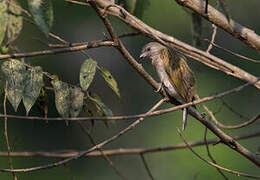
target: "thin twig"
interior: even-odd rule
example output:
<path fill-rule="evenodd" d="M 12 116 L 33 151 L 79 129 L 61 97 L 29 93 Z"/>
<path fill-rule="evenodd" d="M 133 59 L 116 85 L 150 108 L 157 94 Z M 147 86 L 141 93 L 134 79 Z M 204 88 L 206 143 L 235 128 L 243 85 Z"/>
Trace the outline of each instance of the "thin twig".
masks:
<path fill-rule="evenodd" d="M 217 44 L 208 40 L 209 39 L 203 39 L 205 40 L 212 44 L 213 46 L 222 50 L 235 56 L 248 61 L 256 63 L 260 63 L 260 60 L 253 59 L 239 54 L 232 51 Z"/>
<path fill-rule="evenodd" d="M 260 177 L 260 176 L 253 175 L 249 174 L 243 173 L 236 171 L 225 168 L 218 165 L 203 158 L 197 153 L 192 149 L 192 148 L 187 142 L 179 129 L 177 129 L 177 131 L 179 135 L 182 139 L 185 144 L 186 144 L 188 148 L 193 154 L 206 163 L 214 167 L 222 170 L 229 173 L 234 174 L 238 176 L 242 176 L 251 178 L 255 178 L 259 179 Z"/>
<path fill-rule="evenodd" d="M 210 116 L 212 120 L 218 127 L 226 129 L 236 129 L 240 128 L 245 127 L 253 123 L 259 119 L 260 117 L 260 113 L 255 116 L 249 120 L 245 122 L 235 125 L 225 125 L 217 120 L 213 112 L 208 109 L 203 103 L 202 106 L 205 110 Z M 235 112 L 232 108 L 227 105 L 229 104 L 226 104 L 226 108 L 227 107 L 234 113 L 239 115 L 239 117 L 241 117 L 245 118 L 242 114 Z M 224 103 L 223 99 L 221 98 L 220 98 L 223 102 Z M 199 99 L 199 96 L 196 97 Z"/>
<path fill-rule="evenodd" d="M 60 48 L 47 50 L 30 52 L 24 53 L 3 54 L 0 55 L 0 60 L 2 60 L 10 58 L 15 58 L 28 57 L 32 57 L 48 55 L 52 55 L 61 53 L 65 53 L 79 51 L 88 49 L 93 48 L 97 48 L 103 46 L 114 46 L 114 42 L 112 41 L 92 41 L 88 42 L 85 42 L 84 44 L 76 46 Z"/>
<path fill-rule="evenodd" d="M 217 122 L 216 118 L 214 114 L 205 104 L 201 104 L 204 110 L 207 112 L 211 119 L 215 119 Z M 201 99 L 200 98 L 198 94 L 195 94 L 195 98 L 197 99 Z"/>
<path fill-rule="evenodd" d="M 202 106 L 204 109 L 210 116 L 212 120 L 218 127 L 226 129 L 236 129 L 240 128 L 245 127 L 253 123 L 259 119 L 260 117 L 260 113 L 255 116 L 249 120 L 248 120 L 245 122 L 235 125 L 225 125 L 217 120 L 213 112 L 208 109 L 208 107 L 203 104 L 202 105 Z M 195 98 L 200 99 L 198 95 L 195 96 L 197 97 Z M 234 109 L 230 109 L 234 113 L 236 112 L 232 110 Z M 228 105 L 226 106 L 230 108 Z M 239 113 L 238 115 L 241 117 Z M 220 98 L 221 100 L 223 99 L 221 98 Z M 244 117 L 243 115 L 242 117 Z"/>
<path fill-rule="evenodd" d="M 144 113 L 136 115 L 122 116 L 116 116 L 96 117 L 81 117 L 69 118 L 57 117 L 49 118 L 34 116 L 26 116 L 12 115 L 8 115 L 0 114 L 0 118 L 5 117 L 17 119 L 39 120 L 45 120 L 51 121 L 56 120 L 54 121 L 60 120 L 65 121 L 63 120 L 73 121 L 77 121 L 96 120 L 102 120 L 100 121 L 109 120 L 126 120 L 131 119 L 144 118 L 152 116 L 156 116 L 167 113 L 175 111 L 180 109 L 198 104 L 207 102 L 212 100 L 217 99 L 230 94 L 233 93 L 238 92 L 252 84 L 250 83 L 246 83 L 242 85 L 227 91 L 214 95 L 195 100 L 195 101 L 188 103 L 169 108 L 160 110 L 154 111 L 150 113 Z"/>
<path fill-rule="evenodd" d="M 217 31 L 217 26 L 216 25 L 212 23 L 213 32 L 212 33 L 211 40 L 207 49 L 206 52 L 209 53 L 213 46 L 212 44 L 214 43 Z M 206 9 L 205 13 L 207 14 L 208 2 L 208 0 L 206 2 Z M 218 0 L 217 3 L 217 8 L 219 5 L 218 4 Z"/>
<path fill-rule="evenodd" d="M 186 7 L 194 11 L 207 20 L 221 28 L 227 32 L 234 37 L 240 40 L 249 46 L 260 52 L 260 39 L 258 35 L 252 30 L 241 25 L 235 22 L 234 20 L 226 18 L 227 17 L 215 8 L 208 4 L 208 11 L 206 15 L 205 12 L 205 5 L 203 0 L 191 0 L 187 1 L 181 0 L 174 0 L 180 5 Z"/>
<path fill-rule="evenodd" d="M 139 32 L 133 32 L 131 33 L 127 33 L 119 35 L 118 38 L 123 38 L 135 36 L 141 35 L 141 33 Z"/>
<path fill-rule="evenodd" d="M 102 148 L 98 148 L 97 150 L 99 151 L 103 158 L 107 161 L 109 165 L 121 179 L 126 180 L 126 179 L 116 167 L 110 158 L 104 153 Z M 96 146 L 96 143 L 94 139 L 89 132 L 83 125 L 82 122 L 79 121 L 79 124 L 83 132 L 87 135 L 91 142 L 93 146 Z"/>
<path fill-rule="evenodd" d="M 84 156 L 89 153 L 101 148 L 107 144 L 108 144 L 114 141 L 123 135 L 131 130 L 144 120 L 144 118 L 139 118 L 139 119 L 135 121 L 127 127 L 119 132 L 113 136 L 107 139 L 93 147 L 87 150 L 80 151 L 77 155 L 74 156 L 57 162 L 44 165 L 35 167 L 20 169 L 0 169 L 0 172 L 30 172 L 39 170 L 52 168 L 67 164 L 68 163 L 72 161 L 80 158 Z M 147 113 L 148 114 L 155 110 L 156 109 L 165 101 L 166 101 L 166 98 L 163 98 L 152 107 Z"/>
<path fill-rule="evenodd" d="M 216 118 L 212 118 L 212 119 L 216 125 L 222 128 L 227 129 L 237 129 L 248 126 L 249 125 L 257 121 L 260 117 L 260 113 L 258 114 L 249 120 L 245 122 L 235 125 L 225 125 L 217 120 Z"/>
<path fill-rule="evenodd" d="M 212 34 L 210 43 L 206 51 L 208 53 L 209 53 L 213 46 L 212 44 L 214 43 L 217 31 L 217 26 L 214 24 L 212 24 L 213 31 Z"/>
<path fill-rule="evenodd" d="M 110 22 L 103 14 L 98 7 L 95 1 L 94 0 L 90 0 L 88 1 L 91 6 L 96 12 L 100 18 L 103 22 L 106 27 L 106 28 L 115 44 L 118 45 L 118 42 L 119 40 Z"/>
<path fill-rule="evenodd" d="M 85 6 L 89 6 L 89 4 L 85 2 L 82 2 L 74 0 L 65 0 L 66 2 L 79 5 Z"/>
<path fill-rule="evenodd" d="M 54 48 L 58 48 L 71 47 L 83 45 L 87 44 L 90 42 L 85 42 L 71 43 L 66 41 L 60 37 L 54 34 L 53 33 L 54 37 L 53 35 L 52 37 L 58 40 L 61 39 L 62 44 L 53 44 L 49 43 L 48 46 L 49 47 Z M 138 32 L 134 32 L 132 33 L 127 33 L 119 35 L 118 38 L 125 38 L 135 36 L 137 36 L 141 34 Z M 102 41 L 107 41 L 111 40 L 112 41 L 111 39 L 106 39 Z M 51 34 L 49 35 L 51 36 Z"/>
<path fill-rule="evenodd" d="M 207 127 L 205 127 L 204 135 L 204 139 L 207 152 L 209 158 L 210 158 L 213 163 L 217 164 L 216 160 L 214 159 L 210 152 L 209 147 L 207 140 Z M 222 171 L 218 168 L 216 168 L 220 175 L 226 180 L 228 180 L 228 179 Z"/>
<path fill-rule="evenodd" d="M 4 133 L 7 149 L 8 156 L 9 166 L 12 171 L 13 169 L 13 165 L 11 155 L 10 157 L 11 149 L 9 144 L 8 133 L 8 124 L 7 117 L 4 117 Z M 3 109 L 5 116 L 7 112 L 6 108 L 7 92 L 7 88 L 8 84 L 6 81 L 5 86 L 5 92 L 4 96 Z M 14 178 L 14 180 L 17 180 L 17 177 L 15 173 L 13 171 L 12 174 Z"/>
<path fill-rule="evenodd" d="M 256 77 L 240 68 L 210 54 L 193 47 L 178 40 L 171 36 L 165 34 L 159 31 L 154 29 L 135 17 L 120 6 L 114 6 L 108 9 L 107 9 L 106 13 L 116 17 L 131 27 L 142 33 L 143 35 L 153 39 L 159 42 L 158 39 L 162 40 L 166 43 L 168 43 L 168 46 L 175 48 L 181 52 L 186 56 L 198 61 L 210 67 L 220 71 L 244 81 L 251 81 L 256 80 Z M 100 7 L 105 8 L 111 4 L 107 1 L 103 0 L 96 0 Z M 249 36 L 254 38 L 255 35 L 253 31 L 250 31 Z M 260 90 L 260 82 L 259 82 L 254 86 Z M 201 8 L 201 4 L 204 4 L 200 0 L 200 4 L 196 2 L 196 5 L 199 4 L 199 8 Z M 222 14 L 223 18 L 220 20 L 227 21 L 226 17 Z M 242 29 L 246 32 L 250 30 L 244 27 Z M 184 3 L 189 2 L 187 1 L 183 1 Z M 260 38 L 256 38 L 256 42 L 257 40 Z M 211 13 L 210 11 L 210 15 L 213 16 Z M 228 21 L 227 24 L 230 26 Z M 124 16 L 121 15 L 124 14 Z M 233 21 L 230 22 L 233 23 Z"/>
<path fill-rule="evenodd" d="M 240 118 L 242 118 L 246 120 L 250 119 L 246 117 L 241 113 L 237 111 L 225 101 L 224 100 L 223 98 L 218 99 L 222 102 L 222 106 L 223 105 L 230 111 L 234 114 L 238 116 Z"/>
<path fill-rule="evenodd" d="M 147 173 L 148 173 L 149 176 L 151 180 L 155 180 L 151 172 L 147 163 L 145 159 L 144 154 L 140 154 L 140 156 L 141 158 Z"/>
<path fill-rule="evenodd" d="M 68 42 L 64 40 L 64 39 L 59 36 L 52 33 L 49 33 L 50 37 L 51 37 L 65 44 L 68 44 Z"/>
<path fill-rule="evenodd" d="M 170 146 L 162 146 L 150 148 L 134 148 L 128 149 L 124 148 L 105 150 L 103 150 L 103 153 L 108 156 L 123 155 L 133 155 L 146 154 L 163 152 L 179 150 L 187 148 L 187 145 L 184 143 L 174 145 Z M 67 158 L 75 156 L 81 152 L 78 150 L 61 150 L 57 151 L 50 152 L 44 151 L 38 151 L 32 152 L 28 151 L 20 152 L 11 152 L 10 155 L 12 157 L 38 157 L 59 158 Z M 241 140 L 253 138 L 258 137 L 260 136 L 260 129 L 259 131 L 253 132 L 237 135 L 233 135 L 232 138 L 236 140 Z M 203 140 L 201 141 L 188 142 L 191 147 L 196 147 L 205 145 L 205 141 Z M 102 156 L 101 152 L 97 150 L 92 152 L 91 152 L 84 155 L 84 157 L 95 156 Z M 213 139 L 209 139 L 207 140 L 207 144 L 215 144 L 219 142 L 219 138 L 215 138 Z M 8 156 L 8 152 L 0 152 L 0 156 L 4 157 Z"/>

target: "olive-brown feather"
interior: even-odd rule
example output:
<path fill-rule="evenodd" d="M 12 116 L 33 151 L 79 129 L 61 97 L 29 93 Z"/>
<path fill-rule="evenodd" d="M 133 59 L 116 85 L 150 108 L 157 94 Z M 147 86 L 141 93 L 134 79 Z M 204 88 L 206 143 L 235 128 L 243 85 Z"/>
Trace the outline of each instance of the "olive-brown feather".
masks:
<path fill-rule="evenodd" d="M 182 98 L 184 102 L 190 102 L 193 100 L 195 93 L 195 79 L 193 73 L 189 67 L 184 57 L 180 55 L 179 55 L 175 52 L 171 52 L 167 49 L 163 49 L 161 53 L 161 59 L 163 60 L 165 68 L 167 73 L 171 79 L 173 84 L 179 93 Z"/>

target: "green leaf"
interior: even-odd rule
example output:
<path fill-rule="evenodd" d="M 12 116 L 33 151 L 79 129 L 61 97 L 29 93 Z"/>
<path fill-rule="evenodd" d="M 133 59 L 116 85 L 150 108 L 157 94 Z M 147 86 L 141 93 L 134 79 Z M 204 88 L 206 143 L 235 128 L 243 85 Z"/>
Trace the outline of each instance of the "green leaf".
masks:
<path fill-rule="evenodd" d="M 48 37 L 49 33 L 53 23 L 53 8 L 51 0 L 27 0 L 28 2 L 29 9 L 33 16 L 33 18 L 35 22 L 43 33 Z"/>
<path fill-rule="evenodd" d="M 8 18 L 7 29 L 6 36 L 7 34 L 7 43 L 5 44 L 9 44 L 15 40 L 16 40 L 20 33 L 22 29 L 23 25 L 23 19 L 21 15 L 22 14 L 21 9 L 22 9 L 19 4 L 18 4 L 13 0 L 12 0 L 9 6 Z"/>
<path fill-rule="evenodd" d="M 9 48 L 5 46 L 2 46 L 0 49 L 0 54 L 7 54 L 9 50 Z"/>
<path fill-rule="evenodd" d="M 93 79 L 96 72 L 96 70 L 97 62 L 90 58 L 86 60 L 85 60 L 83 64 L 81 65 L 80 74 L 79 81 L 80 79 L 80 85 L 84 92 L 85 91 L 86 91 L 91 83 Z"/>
<path fill-rule="evenodd" d="M 55 100 L 56 108 L 59 114 L 63 117 L 69 117 L 70 111 L 70 89 L 68 84 L 64 82 L 56 80 L 54 80 L 50 82 L 53 86 L 55 95 Z"/>
<path fill-rule="evenodd" d="M 20 103 L 23 96 L 24 86 L 25 86 L 24 82 L 26 75 L 26 69 L 22 62 L 18 61 L 20 60 L 11 59 L 13 60 L 6 61 L 2 64 L 1 68 L 5 79 L 7 84 L 6 89 L 7 87 L 7 98 L 12 105 L 15 111 L 17 111 L 17 109 Z"/>
<path fill-rule="evenodd" d="M 27 75 L 25 81 L 25 85 L 23 97 L 23 103 L 24 105 L 26 110 L 26 114 L 28 115 L 31 108 L 33 106 L 37 99 L 39 95 L 43 85 L 43 75 L 42 68 L 38 66 L 37 67 L 31 68 L 27 71 Z"/>
<path fill-rule="evenodd" d="M 113 114 L 111 110 L 106 106 L 96 94 L 92 94 L 91 97 L 89 94 L 88 98 L 94 103 L 95 106 L 96 104 L 97 109 L 101 110 L 104 116 L 113 116 Z"/>
<path fill-rule="evenodd" d="M 98 68 L 102 76 L 108 84 L 113 91 L 114 91 L 116 95 L 120 98 L 120 94 L 116 80 L 114 78 L 108 70 L 103 67 L 100 67 Z"/>
<path fill-rule="evenodd" d="M 80 88 L 76 87 L 71 87 L 70 91 L 71 101 L 70 113 L 71 117 L 77 117 L 81 111 L 83 106 L 84 93 L 82 92 Z"/>
<path fill-rule="evenodd" d="M 5 41 L 4 45 L 8 45 L 16 39 L 20 33 L 22 29 L 23 24 L 23 20 L 21 14 L 21 9 L 20 5 L 15 2 L 14 0 L 9 2 L 7 0 L 3 0 L 1 1 L 0 2 L 0 28 L 0 45 Z"/>
<path fill-rule="evenodd" d="M 7 25 L 7 12 L 6 14 L 7 9 L 7 5 L 5 0 L 1 0 L 3 1 L 0 1 L 0 28 L 1 26 L 0 31 L 0 46 L 1 44 L 4 39 Z"/>

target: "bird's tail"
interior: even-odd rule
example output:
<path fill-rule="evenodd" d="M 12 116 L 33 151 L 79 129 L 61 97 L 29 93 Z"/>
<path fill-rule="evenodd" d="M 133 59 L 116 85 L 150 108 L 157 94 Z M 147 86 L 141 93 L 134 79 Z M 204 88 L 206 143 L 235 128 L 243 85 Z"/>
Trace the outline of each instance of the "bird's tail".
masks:
<path fill-rule="evenodd" d="M 185 109 L 184 107 L 183 112 L 183 118 L 182 127 L 182 131 L 184 131 L 187 123 L 188 112 L 186 107 Z"/>

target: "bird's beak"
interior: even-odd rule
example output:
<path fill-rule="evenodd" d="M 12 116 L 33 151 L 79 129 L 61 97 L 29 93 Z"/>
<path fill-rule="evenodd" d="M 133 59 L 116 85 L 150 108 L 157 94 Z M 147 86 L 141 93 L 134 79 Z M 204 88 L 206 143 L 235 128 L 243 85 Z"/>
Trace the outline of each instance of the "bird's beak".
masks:
<path fill-rule="evenodd" d="M 147 57 L 147 52 L 142 52 L 144 53 L 141 53 L 140 57 L 141 59 Z"/>

